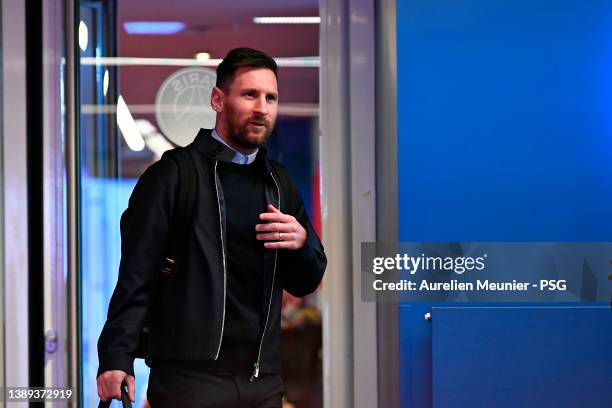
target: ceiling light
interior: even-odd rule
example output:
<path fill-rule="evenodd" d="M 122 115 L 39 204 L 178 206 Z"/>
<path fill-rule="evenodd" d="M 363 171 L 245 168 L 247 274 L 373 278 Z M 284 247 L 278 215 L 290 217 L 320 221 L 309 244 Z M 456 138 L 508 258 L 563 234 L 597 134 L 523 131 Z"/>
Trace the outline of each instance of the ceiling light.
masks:
<path fill-rule="evenodd" d="M 123 25 L 127 33 L 130 34 L 157 35 L 168 35 L 175 34 L 183 30 L 186 26 L 184 22 L 170 21 L 135 21 L 131 22 L 125 22 Z"/>
<path fill-rule="evenodd" d="M 86 51 L 88 43 L 88 28 L 86 24 L 82 21 L 80 21 L 79 26 L 79 37 L 78 39 L 80 48 L 83 52 Z"/>
<path fill-rule="evenodd" d="M 142 134 L 145 141 L 146 146 L 154 153 L 156 158 L 159 159 L 165 151 L 175 148 L 157 129 L 151 122 L 145 119 L 139 119 L 135 121 L 136 125 Z"/>
<path fill-rule="evenodd" d="M 81 65 L 131 66 L 206 66 L 215 67 L 223 61 L 219 59 L 200 60 L 193 58 L 153 58 L 131 57 L 80 57 Z M 289 57 L 273 58 L 279 67 L 300 67 L 316 68 L 320 66 L 320 59 L 317 55 L 310 57 Z"/>
<path fill-rule="evenodd" d="M 143 150 L 145 146 L 145 142 L 122 96 L 119 95 L 116 115 L 117 124 L 123 136 L 126 143 L 131 150 L 135 151 L 139 151 Z"/>
<path fill-rule="evenodd" d="M 254 17 L 252 21 L 256 24 L 320 24 L 321 18 L 317 16 L 305 16 L 303 17 Z"/>
<path fill-rule="evenodd" d="M 103 94 L 106 98 L 108 92 L 109 82 L 109 73 L 108 68 L 106 68 L 104 73 L 103 80 Z"/>
<path fill-rule="evenodd" d="M 210 60 L 211 56 L 210 53 L 206 52 L 199 52 L 201 53 L 197 53 L 195 56 L 196 59 L 202 61 Z"/>

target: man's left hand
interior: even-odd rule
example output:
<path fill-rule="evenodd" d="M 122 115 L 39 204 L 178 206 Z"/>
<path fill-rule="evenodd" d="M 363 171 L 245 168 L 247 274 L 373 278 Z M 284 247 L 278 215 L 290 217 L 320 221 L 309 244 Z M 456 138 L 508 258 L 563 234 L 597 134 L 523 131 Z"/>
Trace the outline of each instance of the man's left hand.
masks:
<path fill-rule="evenodd" d="M 297 250 L 303 246 L 307 237 L 307 233 L 303 226 L 292 216 L 284 214 L 272 205 L 268 204 L 267 209 L 268 211 L 260 214 L 259 218 L 266 223 L 262 224 L 257 224 L 255 229 L 258 233 L 256 235 L 257 240 L 268 241 L 264 243 L 264 247 L 270 249 L 284 249 Z"/>

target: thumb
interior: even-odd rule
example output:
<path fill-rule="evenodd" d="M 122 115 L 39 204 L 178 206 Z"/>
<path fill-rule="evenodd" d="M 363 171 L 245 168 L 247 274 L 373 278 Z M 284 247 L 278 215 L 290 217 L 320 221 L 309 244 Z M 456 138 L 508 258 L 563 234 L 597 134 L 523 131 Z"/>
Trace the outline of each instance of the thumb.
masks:
<path fill-rule="evenodd" d="M 128 375 L 126 378 L 126 380 L 128 388 L 128 395 L 131 401 L 135 403 L 135 380 L 134 376 Z"/>
<path fill-rule="evenodd" d="M 278 209 L 271 204 L 267 204 L 269 205 L 267 206 L 268 210 L 274 213 L 281 213 Z"/>

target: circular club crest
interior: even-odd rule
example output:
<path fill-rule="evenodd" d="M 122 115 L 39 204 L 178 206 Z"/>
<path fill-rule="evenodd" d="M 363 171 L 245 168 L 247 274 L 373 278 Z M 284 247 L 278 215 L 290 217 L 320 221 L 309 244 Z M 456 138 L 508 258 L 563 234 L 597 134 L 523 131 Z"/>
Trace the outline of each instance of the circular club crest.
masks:
<path fill-rule="evenodd" d="M 214 128 L 216 114 L 210 105 L 211 93 L 216 81 L 216 73 L 212 70 L 202 67 L 191 67 L 178 70 L 168 77 L 161 85 L 156 95 L 155 106 L 156 119 L 164 135 L 174 143 L 180 146 L 185 146 L 192 142 L 200 128 Z"/>

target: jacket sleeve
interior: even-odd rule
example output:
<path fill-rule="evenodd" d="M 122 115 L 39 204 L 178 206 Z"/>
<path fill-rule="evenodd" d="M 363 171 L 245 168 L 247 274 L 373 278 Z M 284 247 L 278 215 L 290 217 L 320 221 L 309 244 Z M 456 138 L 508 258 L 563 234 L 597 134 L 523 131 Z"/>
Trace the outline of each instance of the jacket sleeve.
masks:
<path fill-rule="evenodd" d="M 99 366 L 97 375 L 109 370 L 122 370 L 133 376 L 133 355 L 138 345 L 145 319 L 159 280 L 159 272 L 164 255 L 170 219 L 178 177 L 177 166 L 170 160 L 162 158 L 147 169 L 139 179 L 130 197 L 128 206 L 121 218 L 121 258 L 117 283 L 110 301 L 106 322 L 101 333 L 98 343 Z"/>
<path fill-rule="evenodd" d="M 315 291 L 321 282 L 327 263 L 325 252 L 320 240 L 310 222 L 307 214 L 300 194 L 297 188 L 291 179 L 287 176 L 287 197 L 289 213 L 294 216 L 301 225 L 306 229 L 307 235 L 306 241 L 302 248 L 295 250 L 283 250 L 279 251 L 279 270 L 281 277 L 282 286 L 286 290 L 293 296 L 300 297 L 307 295 Z"/>

